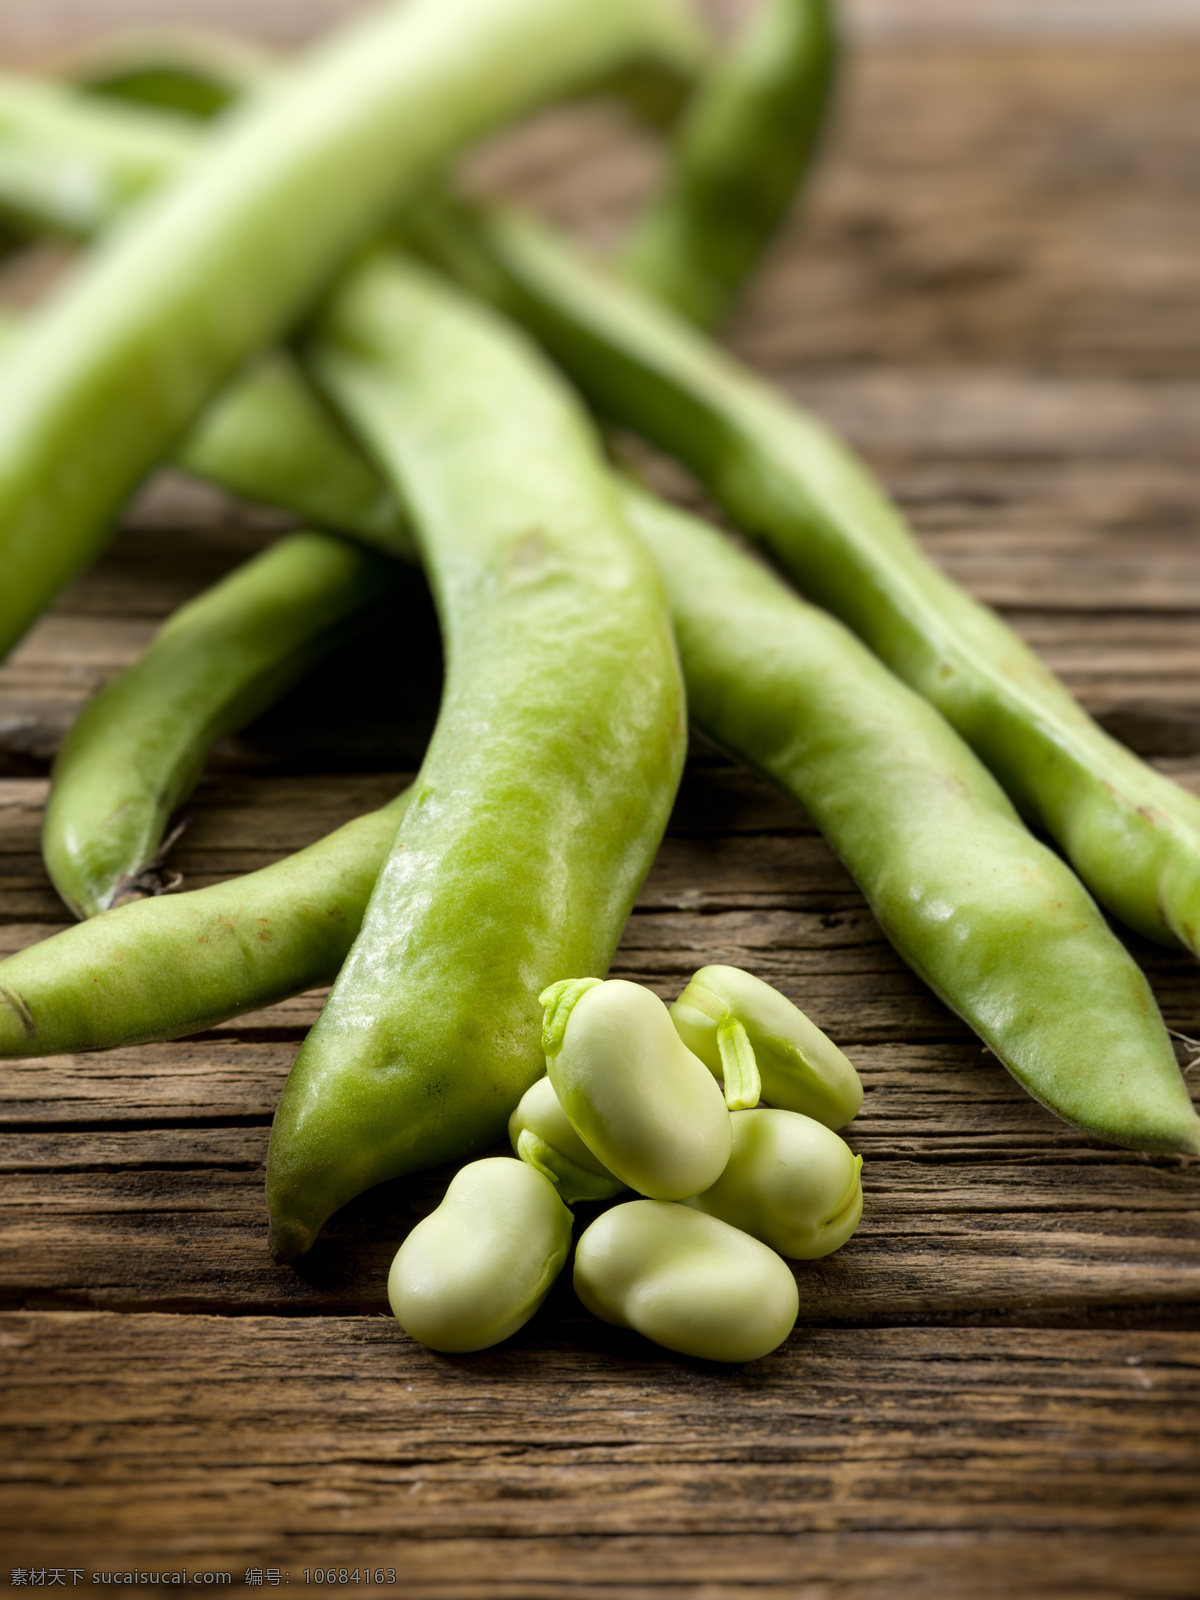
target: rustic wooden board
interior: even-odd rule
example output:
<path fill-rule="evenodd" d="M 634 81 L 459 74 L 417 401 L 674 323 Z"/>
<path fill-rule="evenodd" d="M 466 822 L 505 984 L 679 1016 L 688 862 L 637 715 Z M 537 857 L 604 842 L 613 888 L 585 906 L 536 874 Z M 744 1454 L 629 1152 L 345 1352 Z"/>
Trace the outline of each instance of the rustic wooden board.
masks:
<path fill-rule="evenodd" d="M 403 1231 L 437 1202 L 445 1171 L 382 1187 L 345 1210 L 299 1269 L 276 1268 L 266 1255 L 262 1168 L 272 1108 L 319 992 L 166 1046 L 5 1065 L 0 1077 L 0 1364 L 3 1368 L 0 1553 L 18 1567 L 244 1570 L 395 1566 L 397 1593 L 458 1597 L 733 1595 L 1192 1597 L 1200 1588 L 1200 1164 L 1094 1146 L 1032 1103 L 891 953 L 842 868 L 793 804 L 698 741 L 668 835 L 613 967 L 671 997 L 701 961 L 741 962 L 777 982 L 844 1043 L 862 1070 L 867 1100 L 848 1137 L 865 1158 L 865 1223 L 839 1256 L 800 1268 L 801 1326 L 779 1353 L 737 1372 L 675 1358 L 588 1319 L 565 1284 L 511 1344 L 476 1358 L 439 1359 L 409 1342 L 386 1315 L 382 1276 Z M 1138 7 L 861 0 L 853 11 L 862 40 L 828 167 L 733 331 L 741 353 L 848 434 L 882 473 L 938 561 L 1007 616 L 1114 732 L 1200 791 L 1200 317 L 1195 283 L 1200 53 L 1191 9 L 1163 0 Z M 0 955 L 66 923 L 39 861 L 38 828 L 52 753 L 82 702 L 139 652 L 161 617 L 267 541 L 279 520 L 165 475 L 140 498 L 106 557 L 66 592 L 0 672 Z M 390 796 L 419 765 L 440 692 L 436 625 L 416 585 L 405 627 L 367 635 L 271 714 L 216 750 L 174 858 L 193 886 L 259 867 Z M 544 122 L 477 160 L 473 179 L 603 241 L 653 180 L 654 154 L 601 112 Z M 112 20 L 208 19 L 283 41 L 353 8 L 341 0 L 140 6 L 140 0 L 17 0 L 0 15 L 0 47 L 15 60 L 77 41 Z M 1200 1039 L 1200 984 L 1192 961 L 1136 943 L 1172 1028 Z M 26 293 L 42 272 L 23 267 L 0 291 Z"/>
<path fill-rule="evenodd" d="M 404 1594 L 746 1594 L 748 1582 L 814 1595 L 930 1592 L 1008 1594 L 1016 1572 L 1040 1595 L 1083 1580 L 1094 1595 L 1187 1595 L 1197 1471 L 1188 1418 L 1198 1399 L 1200 1342 L 1195 1335 L 957 1330 L 805 1330 L 774 1355 L 735 1375 L 668 1357 L 579 1318 L 546 1343 L 531 1328 L 505 1348 L 470 1360 L 441 1358 L 399 1340 L 384 1319 L 222 1318 L 25 1313 L 6 1318 L 7 1420 L 16 1449 L 4 1470 L 17 1559 L 28 1560 L 52 1538 L 66 1563 L 82 1545 L 102 1571 L 137 1547 L 195 1570 L 277 1565 L 297 1584 L 306 1565 L 395 1565 Z"/>

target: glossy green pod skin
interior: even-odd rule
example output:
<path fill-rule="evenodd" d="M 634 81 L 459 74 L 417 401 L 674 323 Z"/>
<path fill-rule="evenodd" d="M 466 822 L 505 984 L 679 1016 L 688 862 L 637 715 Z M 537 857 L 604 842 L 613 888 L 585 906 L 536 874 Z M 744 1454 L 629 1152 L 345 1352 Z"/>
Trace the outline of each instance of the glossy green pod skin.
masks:
<path fill-rule="evenodd" d="M 290 355 L 278 352 L 257 361 L 207 409 L 173 456 L 177 467 L 244 498 L 295 513 L 302 521 L 351 533 L 356 541 L 412 564 L 419 560 L 408 524 L 390 489 L 345 430 L 334 412 L 307 382 Z M 20 320 L 0 309 L 0 356 L 19 333 Z"/>
<path fill-rule="evenodd" d="M 791 1002 L 770 984 L 739 968 L 715 964 L 698 970 L 670 1009 L 671 1019 L 684 1042 L 719 1079 L 725 1075 L 726 1035 L 740 1031 L 753 1054 L 761 1082 L 761 1095 L 767 1104 L 811 1117 L 832 1129 L 841 1128 L 857 1114 L 864 1094 L 856 1071 L 844 1053 Z"/>
<path fill-rule="evenodd" d="M 133 1045 L 202 1031 L 310 988 L 332 982 L 352 945 L 381 865 L 394 838 L 407 796 L 403 795 L 386 807 L 356 819 L 309 847 L 269 867 L 225 883 L 185 893 L 133 901 L 52 936 L 0 963 L 0 1057 L 35 1057 Z"/>
<path fill-rule="evenodd" d="M 545 1074 L 526 1091 L 509 1119 L 508 1134 L 514 1153 L 554 1182 L 565 1203 L 610 1198 L 625 1188 L 592 1153 L 572 1126 L 561 1106 L 549 1077 Z"/>
<path fill-rule="evenodd" d="M 622 257 L 623 273 L 637 286 L 703 327 L 716 327 L 726 315 L 790 206 L 815 156 L 828 113 L 836 66 L 837 42 L 831 0 L 763 0 L 755 17 L 704 77 L 674 135 L 665 188 L 638 220 Z"/>
<path fill-rule="evenodd" d="M 441 713 L 403 825 L 378 881 L 359 938 L 288 1079 L 273 1126 L 267 1182 L 273 1249 L 282 1260 L 305 1251 L 328 1214 L 370 1184 L 468 1152 L 502 1136 L 513 1106 L 543 1071 L 537 995 L 564 971 L 605 972 L 668 818 L 686 746 L 682 684 L 659 578 L 628 524 L 586 418 L 573 396 L 517 331 L 420 270 L 382 259 L 356 272 L 317 329 L 306 357 L 405 496 L 442 623 L 448 670 Z"/>
<path fill-rule="evenodd" d="M 55 762 L 42 835 L 43 854 L 53 882 L 70 909 L 81 919 L 161 889 L 159 856 L 168 819 L 195 784 L 213 742 L 240 727 L 269 706 L 364 620 L 366 611 L 417 579 L 402 567 L 334 535 L 304 531 L 284 538 L 172 616 L 136 663 L 115 678 L 86 705 L 66 737 Z"/>
<path fill-rule="evenodd" d="M 752 1361 L 773 1351 L 791 1333 L 799 1308 L 798 1288 L 791 1272 L 775 1252 L 749 1235 L 712 1216 L 671 1202 L 640 1200 L 614 1206 L 590 1226 L 577 1243 L 573 1284 L 582 1304 L 606 1322 L 633 1329 L 664 1347 L 692 1356 L 732 1363 Z"/>
<path fill-rule="evenodd" d="M 707 1189 L 725 1167 L 731 1148 L 731 1128 L 724 1100 L 712 1076 L 681 1041 L 662 1002 L 647 989 L 624 980 L 608 980 L 578 994 L 566 1015 L 554 1005 L 556 985 L 541 997 L 548 1008 L 543 1040 L 549 1078 L 571 1125 L 599 1161 L 623 1183 L 654 1199 L 676 1200 Z"/>
<path fill-rule="evenodd" d="M 454 1176 L 439 1207 L 414 1228 L 396 1254 L 388 1278 L 388 1299 L 397 1321 L 415 1339 L 438 1352 L 463 1353 L 489 1348 L 516 1333 L 539 1308 L 561 1270 L 570 1249 L 573 1219 L 551 1181 L 528 1165 L 505 1156 L 469 1162 Z"/>
<path fill-rule="evenodd" d="M 836 1134 L 816 1120 L 790 1111 L 764 1108 L 732 1113 L 733 1149 L 725 1171 L 710 1189 L 684 1202 L 690 1207 L 716 1217 L 762 1241 L 783 1256 L 793 1259 L 816 1260 L 838 1250 L 853 1234 L 862 1216 L 861 1157 L 856 1157 Z"/>
<path fill-rule="evenodd" d="M 1146 978 L 1065 863 L 1029 833 L 998 784 L 943 718 L 828 614 L 801 601 L 776 576 L 700 521 L 631 489 L 628 504 L 636 526 L 665 575 L 694 721 L 718 743 L 773 779 L 799 801 L 846 865 L 896 950 L 948 1006 L 962 1016 L 1024 1087 L 1053 1112 L 1100 1138 L 1131 1147 L 1200 1153 L 1200 1124 Z"/>
<path fill-rule="evenodd" d="M 429 252 L 532 328 L 601 412 L 649 439 L 688 466 L 741 530 L 761 540 L 807 595 L 847 623 L 893 671 L 938 709 L 994 773 L 1025 816 L 1055 839 L 1104 907 L 1145 937 L 1200 952 L 1200 801 L 1109 737 L 996 614 L 971 598 L 927 560 L 898 511 L 847 447 L 668 312 L 590 268 L 542 230 L 516 218 L 460 213 L 431 222 L 422 240 Z"/>
<path fill-rule="evenodd" d="M 823 613 L 806 606 L 703 525 L 671 513 L 631 490 L 627 504 L 667 580 L 694 719 L 730 751 L 773 777 L 809 810 L 855 877 L 896 950 L 983 1039 L 1014 1076 L 1049 1109 L 1100 1138 L 1137 1148 L 1195 1151 L 1200 1144 L 1193 1110 L 1148 986 L 1060 861 L 1033 841 L 959 739 Z M 514 224 L 467 227 L 439 234 L 442 258 L 486 294 L 546 325 L 562 314 L 557 299 L 513 241 Z M 557 295 L 574 314 L 558 342 L 587 320 L 568 292 L 595 277 L 553 252 L 566 280 Z M 289 506 L 282 453 L 266 464 L 259 493 Z M 679 404 L 678 428 L 691 414 L 683 390 L 656 386 L 650 361 L 646 381 L 663 405 Z M 651 352 L 662 319 L 643 301 Z M 600 339 L 588 360 L 603 363 L 607 346 Z M 717 359 L 701 352 L 701 372 Z M 731 474 L 740 457 L 734 452 L 725 464 Z M 598 305 L 611 292 L 598 283 Z"/>
<path fill-rule="evenodd" d="M 218 125 L 172 186 L 140 203 L 28 320 L 0 369 L 0 517 L 0 656 L 4 656 L 63 584 L 98 552 L 119 506 L 248 358 L 289 331 L 331 280 L 453 153 L 498 124 L 640 59 L 685 72 L 698 55 L 695 28 L 668 0 L 408 0 L 372 9 L 279 73 Z"/>

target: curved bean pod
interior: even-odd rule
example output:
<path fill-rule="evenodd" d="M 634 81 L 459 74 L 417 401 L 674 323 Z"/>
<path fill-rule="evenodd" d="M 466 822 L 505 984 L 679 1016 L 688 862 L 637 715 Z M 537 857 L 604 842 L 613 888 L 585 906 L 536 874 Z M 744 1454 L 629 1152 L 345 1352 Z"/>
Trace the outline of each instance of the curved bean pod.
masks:
<path fill-rule="evenodd" d="M 780 223 L 813 160 L 827 115 L 836 66 L 837 43 L 830 0 L 764 0 L 760 13 L 703 80 L 676 133 L 665 190 L 638 221 L 622 260 L 624 274 L 642 289 L 706 328 L 721 322 Z"/>
<path fill-rule="evenodd" d="M 165 173 L 181 173 L 197 148 L 196 136 L 175 116 L 87 101 L 71 88 L 9 74 L 0 74 L 0 218 L 17 232 L 56 233 L 72 238 L 89 238 L 132 202 L 157 185 Z"/>
<path fill-rule="evenodd" d="M 689 641 L 684 660 L 694 705 L 708 705 L 698 718 L 726 747 L 774 776 L 811 809 L 859 882 L 896 947 L 951 1007 L 980 1032 L 1003 1063 L 1049 1108 L 1113 1143 L 1188 1150 L 1196 1148 L 1195 1121 L 1149 991 L 1132 963 L 1100 925 L 1089 903 L 1078 919 L 1078 974 L 1094 1006 L 1081 1013 L 1070 977 L 1056 990 L 1044 965 L 1062 931 L 1048 928 L 1030 954 L 1039 993 L 1058 1006 L 1039 1017 L 1018 1002 L 1027 970 L 1021 962 L 1021 904 L 1033 913 L 1047 895 L 1056 903 L 1061 863 L 1032 843 L 943 722 L 922 722 L 913 702 L 837 629 L 775 585 L 768 610 L 787 611 L 789 643 L 778 661 L 762 661 L 715 619 L 712 598 L 684 583 L 698 546 L 684 541 L 685 525 L 676 519 L 669 537 L 660 525 L 661 551 L 680 637 Z M 664 324 L 652 306 L 634 303 L 522 230 L 514 245 L 514 225 L 439 233 L 446 260 L 485 292 L 551 327 L 560 316 L 559 345 L 581 339 L 588 365 L 600 367 L 643 320 L 650 352 Z M 803 742 L 794 745 L 786 718 L 774 732 L 746 686 L 755 685 L 793 709 L 797 726 L 826 703 L 819 661 L 832 650 L 836 677 L 848 683 L 830 769 L 834 802 L 818 810 L 820 782 L 807 780 Z M 647 390 L 677 435 L 694 422 L 702 439 L 711 436 L 706 414 L 682 383 L 666 385 L 650 362 L 646 369 Z M 937 839 L 919 812 L 927 791 L 944 806 L 971 893 L 961 890 L 939 863 Z M 607 336 L 586 344 L 587 308 L 579 302 L 585 285 L 595 287 L 598 307 L 615 295 L 625 310 Z M 879 871 L 873 844 L 878 836 L 894 838 L 903 859 L 919 872 L 912 892 Z M 675 328 L 669 348 L 691 352 L 699 389 L 712 370 L 749 382 Z M 1016 877 L 971 882 L 976 852 L 998 842 Z M 897 768 L 870 760 L 871 742 L 881 730 L 904 728 L 915 718 L 917 725 L 896 745 Z M 877 830 L 840 826 L 855 791 L 872 793 Z M 998 970 L 987 962 L 993 891 L 1001 925 L 1010 927 Z M 725 454 L 727 476 L 742 462 L 750 495 L 758 483 L 754 461 Z M 983 942 L 965 941 L 961 959 L 952 934 L 964 917 Z M 1079 885 L 1063 874 L 1064 905 L 1079 904 Z M 730 549 L 734 575 L 756 572 Z M 940 932 L 930 919 L 940 904 L 950 913 Z M 1017 986 L 1004 1000 L 1003 973 L 1008 970 Z M 794 654 L 791 687 L 780 664 Z M 756 601 L 749 610 L 751 638 L 759 622 Z M 784 454 L 779 464 L 786 485 L 794 482 Z M 262 483 L 266 499 L 287 485 Z M 1162 779 L 1169 798 L 1189 797 Z M 802 646 L 806 637 L 821 647 L 814 656 Z M 718 593 L 727 575 L 717 564 Z M 1122 751 L 1137 773 L 1148 771 Z M 699 529 L 713 556 L 718 547 Z M 549 252 L 543 273 L 532 269 Z M 859 693 L 863 715 L 852 712 Z"/>
<path fill-rule="evenodd" d="M 336 536 L 304 531 L 284 538 L 178 612 L 163 627 L 140 659 L 101 690 L 83 709 L 63 743 L 55 763 L 42 835 L 43 853 L 55 888 L 78 917 L 88 917 L 129 899 L 160 892 L 158 860 L 168 818 L 195 785 L 213 741 L 239 728 L 273 703 L 315 663 L 344 640 L 370 608 L 415 578 L 398 565 Z"/>
<path fill-rule="evenodd" d="M 0 963 L 0 1057 L 33 1057 L 130 1045 L 192 1034 L 334 979 L 356 937 L 376 876 L 394 838 L 408 795 L 402 795 L 386 807 L 357 818 L 313 845 L 269 867 L 222 884 L 185 893 L 130 902 L 40 942 Z"/>
<path fill-rule="evenodd" d="M 720 322 L 775 232 L 813 160 L 828 111 L 838 48 L 830 0 L 766 0 L 729 50 L 715 55 L 675 129 L 664 187 L 639 220 L 624 256 L 624 270 L 631 280 L 706 327 Z M 113 40 L 73 64 L 72 76 L 90 89 L 142 104 L 206 117 L 253 87 L 275 64 L 267 54 L 219 37 L 166 31 Z"/>
<path fill-rule="evenodd" d="M 266 1180 L 274 1251 L 282 1260 L 305 1251 L 328 1214 L 370 1184 L 475 1149 L 498 1137 L 521 1094 L 543 1073 L 537 995 L 565 973 L 605 971 L 667 821 L 685 746 L 682 686 L 659 580 L 628 525 L 581 409 L 520 334 L 415 268 L 381 260 L 359 270 L 335 300 L 308 352 L 309 361 L 404 493 L 442 620 L 448 669 L 441 714 L 403 826 L 378 881 L 361 934 L 287 1081 L 273 1128 Z"/>
<path fill-rule="evenodd" d="M 855 457 L 817 422 L 793 407 L 666 312 L 586 266 L 543 231 L 515 218 L 460 213 L 428 224 L 423 243 L 442 263 L 531 328 L 602 412 L 679 457 L 744 531 L 762 540 L 809 597 L 845 621 L 893 671 L 938 709 L 993 771 L 1025 815 L 1056 839 L 1102 905 L 1142 935 L 1200 953 L 1200 801 L 1105 734 L 997 615 L 968 596 L 927 560 L 897 511 Z"/>
<path fill-rule="evenodd" d="M 412 0 L 371 11 L 280 74 L 219 127 L 170 190 L 147 200 L 29 320 L 0 370 L 0 565 L 0 656 L 6 654 L 59 587 L 101 548 L 107 520 L 219 389 L 250 356 L 285 332 L 331 277 L 455 150 L 498 123 L 638 59 L 685 71 L 697 58 L 696 32 L 669 0 Z"/>
<path fill-rule="evenodd" d="M 1026 830 L 1001 788 L 941 716 L 902 683 L 836 620 L 798 599 L 779 579 L 712 529 L 635 491 L 628 502 L 636 526 L 666 578 L 693 720 L 720 744 L 779 783 L 801 803 L 850 871 L 896 950 L 953 1011 L 962 1016 L 1029 1092 L 1064 1119 L 1108 1141 L 1135 1147 L 1200 1153 L 1200 1126 L 1147 980 L 1067 865 Z"/>

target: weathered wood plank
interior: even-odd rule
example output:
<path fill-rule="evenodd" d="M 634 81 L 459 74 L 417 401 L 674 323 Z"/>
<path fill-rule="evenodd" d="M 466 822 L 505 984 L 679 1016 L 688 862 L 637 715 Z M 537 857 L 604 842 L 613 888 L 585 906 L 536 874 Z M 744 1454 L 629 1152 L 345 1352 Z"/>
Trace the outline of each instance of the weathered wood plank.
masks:
<path fill-rule="evenodd" d="M 386 1261 L 407 1227 L 436 1202 L 445 1172 L 387 1186 L 349 1207 L 297 1272 L 266 1257 L 261 1167 L 274 1102 L 319 993 L 172 1045 L 4 1066 L 0 1079 L 0 1165 L 7 1204 L 3 1304 L 55 1308 L 0 1313 L 2 1544 L 16 1560 L 260 1565 L 396 1563 L 400 1592 L 450 1597 L 743 1596 L 766 1588 L 811 1600 L 990 1595 L 1188 1596 L 1195 1594 L 1200 1175 L 1194 1165 L 1099 1148 L 1037 1108 L 898 964 L 832 856 L 790 802 L 702 752 L 694 760 L 663 852 L 613 968 L 671 996 L 697 963 L 729 959 L 767 974 L 852 1048 L 868 1092 L 850 1139 L 866 1158 L 864 1228 L 841 1256 L 801 1269 L 804 1325 L 775 1357 L 735 1374 L 676 1359 L 587 1319 L 564 1285 L 526 1332 L 502 1350 L 460 1362 L 422 1353 L 380 1315 Z M 1118 7 L 1081 0 L 856 0 L 854 25 L 889 43 L 858 55 L 827 167 L 735 330 L 741 352 L 849 435 L 896 493 L 936 561 L 1007 615 L 1109 726 L 1200 789 L 1200 522 L 1196 508 L 1199 324 L 1195 310 L 1198 49 L 1190 7 L 1168 0 Z M 0 774 L 0 951 L 4 954 L 64 925 L 38 858 L 39 809 L 52 754 L 83 699 L 136 655 L 161 617 L 263 544 L 280 522 L 166 476 L 129 510 L 121 536 L 0 670 Z M 409 630 L 364 641 L 216 755 L 179 855 L 194 885 L 263 864 L 386 798 L 419 761 L 436 711 L 438 641 L 429 612 Z M 537 206 L 603 245 L 654 179 L 654 154 L 605 114 L 579 113 L 505 140 L 473 164 L 473 181 Z M 141 0 L 13 0 L 0 19 L 0 51 L 25 53 L 149 10 Z M 294 39 L 354 0 L 203 0 L 208 21 Z M 1172 1026 L 1200 1038 L 1200 988 L 1193 963 L 1137 945 Z M 40 261 L 2 290 L 27 294 L 47 267 Z M 1122 48 L 1086 42 L 1120 24 Z M 201 13 L 171 0 L 154 21 Z M 1028 40 L 1075 36 L 1070 51 Z"/>
<path fill-rule="evenodd" d="M 407 1341 L 390 1321 L 8 1315 L 0 1320 L 7 1384 L 4 1520 L 15 1560 L 34 1560 L 49 1537 L 93 1567 L 127 1557 L 238 1567 L 275 1560 L 298 1582 L 305 1562 L 396 1563 L 406 1593 L 586 1593 L 585 1585 L 704 1585 L 702 1593 L 743 1592 L 746 1581 L 792 1587 L 800 1579 L 892 1584 L 853 1592 L 907 1593 L 919 1560 L 928 1592 L 949 1592 L 988 1543 L 998 1556 L 1052 1552 L 1046 1588 L 1031 1570 L 1028 1594 L 1067 1592 L 1062 1580 L 1100 1578 L 1095 1594 L 1185 1595 L 1181 1574 L 1198 1549 L 1191 1512 L 1200 1466 L 1195 1440 L 1200 1348 L 1194 1335 L 927 1330 L 803 1331 L 767 1360 L 730 1373 L 669 1356 L 594 1322 L 580 1322 L 567 1342 L 544 1342 L 536 1322 L 507 1347 L 469 1359 L 438 1358 Z M 1107 1560 L 1104 1575 L 1085 1554 L 1085 1541 Z M 238 1508 L 254 1505 L 253 1528 Z"/>
<path fill-rule="evenodd" d="M 873 1108 L 874 1074 L 867 1073 L 868 1109 L 845 1136 L 866 1155 L 864 1222 L 852 1243 L 829 1260 L 798 1266 L 803 1322 L 889 1324 L 928 1317 L 1086 1325 L 1099 1314 L 1173 1316 L 1192 1326 L 1200 1293 L 1200 1175 L 1177 1160 L 1079 1148 L 1044 1137 L 1018 1106 L 997 1124 L 988 1103 L 929 1107 L 911 1089 L 900 1108 Z M 194 1129 L 111 1126 L 82 1132 L 37 1129 L 0 1136 L 0 1170 L 6 1170 L 7 1243 L 0 1252 L 0 1295 L 5 1305 L 254 1311 L 381 1311 L 388 1262 L 410 1226 L 438 1203 L 448 1174 L 443 1170 L 383 1186 L 346 1207 L 295 1271 L 274 1266 L 266 1256 L 263 1180 L 267 1126 Z M 975 1148 L 973 1136 L 985 1127 L 988 1143 Z"/>

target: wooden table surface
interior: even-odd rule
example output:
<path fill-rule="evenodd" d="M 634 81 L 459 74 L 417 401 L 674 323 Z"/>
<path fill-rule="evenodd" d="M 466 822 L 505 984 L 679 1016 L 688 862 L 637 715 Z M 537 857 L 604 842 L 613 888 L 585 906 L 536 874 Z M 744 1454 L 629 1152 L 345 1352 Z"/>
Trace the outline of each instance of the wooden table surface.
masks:
<path fill-rule="evenodd" d="M 266 1252 L 263 1164 L 274 1101 L 321 996 L 307 996 L 180 1043 L 4 1066 L 0 1099 L 3 1187 L 0 1589 L 14 1567 L 90 1575 L 131 1569 L 278 1570 L 294 1588 L 315 1568 L 395 1569 L 394 1594 L 446 1597 L 739 1596 L 1195 1596 L 1200 1593 L 1200 1164 L 1097 1146 L 1034 1105 L 890 952 L 844 871 L 792 803 L 698 744 L 664 845 L 613 968 L 671 997 L 702 962 L 743 963 L 776 983 L 847 1047 L 867 1086 L 849 1141 L 865 1156 L 866 1214 L 856 1239 L 829 1261 L 799 1266 L 800 1324 L 775 1355 L 735 1371 L 678 1358 L 590 1320 L 564 1285 L 523 1334 L 474 1358 L 437 1357 L 407 1340 L 386 1313 L 385 1266 L 408 1225 L 436 1203 L 446 1173 L 386 1185 L 345 1209 L 298 1267 L 275 1267 Z M 1200 789 L 1200 4 L 1168 0 L 1138 6 L 877 0 L 854 9 L 857 48 L 827 164 L 732 333 L 740 353 L 844 430 L 872 461 L 939 562 L 1012 621 L 1112 731 Z M 0 674 L 0 948 L 13 951 L 66 923 L 37 854 L 39 817 L 53 750 L 81 701 L 138 653 L 164 614 L 269 539 L 279 522 L 178 480 L 161 479 L 133 507 L 109 552 L 40 622 Z M 394 792 L 418 764 L 438 704 L 437 629 L 424 609 L 399 642 L 386 627 L 215 754 L 174 859 L 192 887 L 266 864 Z M 652 182 L 653 158 L 605 117 L 574 115 L 520 136 L 481 162 L 478 180 L 604 237 Z M 10 0 L 0 15 L 0 51 L 26 63 L 121 20 L 206 19 L 297 40 L 350 4 Z M 1191 960 L 1139 946 L 1172 1028 L 1200 1036 L 1200 982 Z M 22 265 L 2 287 L 19 297 L 41 270 Z"/>

